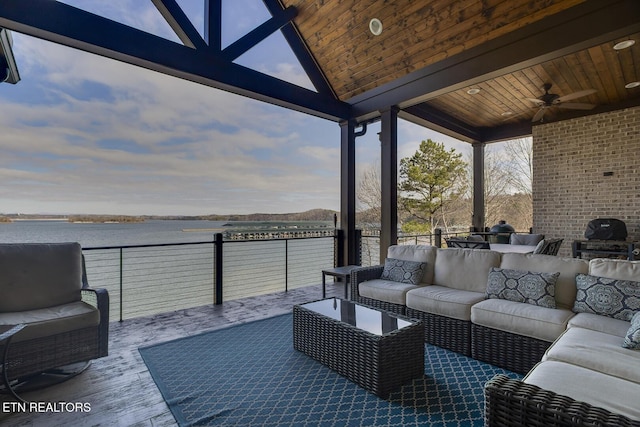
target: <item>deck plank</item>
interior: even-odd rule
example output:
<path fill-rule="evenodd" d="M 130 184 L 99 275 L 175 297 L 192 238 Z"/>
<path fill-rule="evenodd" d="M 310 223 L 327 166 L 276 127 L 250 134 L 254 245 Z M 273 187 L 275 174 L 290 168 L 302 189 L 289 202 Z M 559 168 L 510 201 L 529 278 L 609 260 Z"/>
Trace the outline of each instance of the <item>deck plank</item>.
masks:
<path fill-rule="evenodd" d="M 82 374 L 63 383 L 43 389 L 24 393 L 22 397 L 32 402 L 88 402 L 92 411 L 84 413 L 27 413 L 3 411 L 5 402 L 13 402 L 7 395 L 0 395 L 0 425 L 9 427 L 30 426 L 59 427 L 109 426 L 168 427 L 177 425 L 174 418 L 154 382 L 138 351 L 139 347 L 167 341 L 178 338 L 290 312 L 293 305 L 321 298 L 321 285 L 295 289 L 288 291 L 226 302 L 220 306 L 211 305 L 110 323 L 109 356 L 93 361 L 91 366 Z M 327 297 L 342 297 L 344 292 L 342 284 L 327 283 Z"/>

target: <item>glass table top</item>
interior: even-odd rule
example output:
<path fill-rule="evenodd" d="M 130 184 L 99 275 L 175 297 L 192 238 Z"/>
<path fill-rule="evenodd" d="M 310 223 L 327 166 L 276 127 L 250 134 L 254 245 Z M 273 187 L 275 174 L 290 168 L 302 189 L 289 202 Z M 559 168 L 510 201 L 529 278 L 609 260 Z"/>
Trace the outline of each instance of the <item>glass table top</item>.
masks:
<path fill-rule="evenodd" d="M 353 302 L 336 298 L 330 298 L 323 300 L 302 304 L 300 306 L 328 317 L 351 325 L 376 335 L 384 335 L 414 324 L 411 322 L 397 317 L 392 314 L 367 307 L 361 305 Z"/>

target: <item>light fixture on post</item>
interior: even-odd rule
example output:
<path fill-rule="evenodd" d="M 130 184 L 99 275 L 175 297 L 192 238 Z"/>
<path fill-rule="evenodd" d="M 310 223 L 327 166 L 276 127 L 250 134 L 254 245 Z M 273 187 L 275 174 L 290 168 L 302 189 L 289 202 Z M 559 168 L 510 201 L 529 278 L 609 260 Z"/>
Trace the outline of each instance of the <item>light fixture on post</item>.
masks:
<path fill-rule="evenodd" d="M 376 36 L 380 35 L 382 33 L 383 27 L 382 23 L 381 22 L 378 18 L 374 18 L 370 20 L 369 24 L 369 28 L 372 34 Z"/>

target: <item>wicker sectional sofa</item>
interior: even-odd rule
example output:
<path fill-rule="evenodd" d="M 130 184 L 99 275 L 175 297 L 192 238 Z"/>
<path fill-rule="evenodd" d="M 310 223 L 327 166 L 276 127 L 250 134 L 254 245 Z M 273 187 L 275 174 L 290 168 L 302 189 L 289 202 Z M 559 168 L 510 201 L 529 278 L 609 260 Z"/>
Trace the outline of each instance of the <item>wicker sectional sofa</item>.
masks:
<path fill-rule="evenodd" d="M 521 382 L 501 375 L 488 382 L 485 389 L 487 425 L 621 425 L 640 426 L 640 351 L 622 348 L 622 343 L 631 325 L 629 321 L 575 309 L 576 299 L 585 296 L 578 293 L 576 283 L 577 277 L 597 277 L 640 282 L 640 262 L 603 259 L 585 260 L 544 255 L 505 253 L 479 249 L 445 249 L 421 245 L 404 245 L 389 247 L 387 259 L 421 263 L 422 275 L 419 283 L 401 283 L 380 265 L 353 270 L 351 278 L 351 297 L 356 301 L 424 320 L 426 342 L 526 375 Z M 529 272 L 554 278 L 552 297 L 555 301 L 555 307 L 491 296 L 487 286 L 496 274 L 511 271 Z"/>

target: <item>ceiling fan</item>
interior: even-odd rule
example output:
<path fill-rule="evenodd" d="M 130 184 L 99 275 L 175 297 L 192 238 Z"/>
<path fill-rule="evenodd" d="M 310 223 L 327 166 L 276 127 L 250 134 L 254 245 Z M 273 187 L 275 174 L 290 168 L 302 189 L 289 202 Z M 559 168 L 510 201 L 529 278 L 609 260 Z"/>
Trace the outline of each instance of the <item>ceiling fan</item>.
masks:
<path fill-rule="evenodd" d="M 594 89 L 589 89 L 576 92 L 567 95 L 561 96 L 549 92 L 552 86 L 550 83 L 545 83 L 543 87 L 545 93 L 541 96 L 537 98 L 525 98 L 535 104 L 540 108 L 533 117 L 531 122 L 542 122 L 547 109 L 551 107 L 555 107 L 568 109 L 587 110 L 593 109 L 596 105 L 595 104 L 581 103 L 568 103 L 567 101 L 589 95 L 598 92 Z"/>

